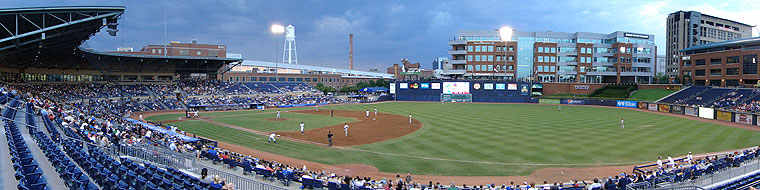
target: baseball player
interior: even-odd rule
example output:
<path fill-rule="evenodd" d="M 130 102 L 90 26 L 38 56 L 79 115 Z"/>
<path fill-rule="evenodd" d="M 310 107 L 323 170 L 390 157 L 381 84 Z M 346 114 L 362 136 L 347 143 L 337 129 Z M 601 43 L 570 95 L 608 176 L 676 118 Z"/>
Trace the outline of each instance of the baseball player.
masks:
<path fill-rule="evenodd" d="M 661 158 L 662 157 L 658 157 L 657 164 L 660 170 L 661 169 L 663 168 L 663 164 Z"/>
<path fill-rule="evenodd" d="M 672 157 L 669 154 L 668 156 L 668 164 L 667 164 L 669 168 L 675 168 L 676 164 Z"/>
<path fill-rule="evenodd" d="M 197 108 L 194 112 L 194 117 L 198 118 L 199 116 L 199 111 Z"/>
<path fill-rule="evenodd" d="M 621 129 L 624 128 L 624 120 L 625 119 L 621 118 L 620 125 L 621 125 Z"/>
<path fill-rule="evenodd" d="M 143 115 L 141 114 L 140 113 L 139 118 L 142 122 L 143 118 Z"/>
<path fill-rule="evenodd" d="M 378 111 L 377 107 L 376 109 L 375 107 L 374 112 L 375 117 L 377 117 Z"/>
<path fill-rule="evenodd" d="M 345 136 L 348 136 L 348 132 L 349 126 L 347 123 L 345 123 L 344 128 Z"/>
<path fill-rule="evenodd" d="M 561 105 L 558 105 L 558 111 L 561 111 Z"/>
<path fill-rule="evenodd" d="M 334 110 L 331 109 L 331 113 L 329 114 L 331 114 L 331 118 L 332 118 L 334 114 Z"/>
<path fill-rule="evenodd" d="M 280 110 L 277 110 L 276 114 L 276 118 L 280 118 L 281 117 L 280 113 L 281 114 Z"/>
<path fill-rule="evenodd" d="M 317 103 L 316 108 L 316 112 L 320 111 L 319 110 L 319 105 Z"/>
<path fill-rule="evenodd" d="M 366 110 L 366 118 L 369 118 L 370 113 L 369 110 Z"/>
<path fill-rule="evenodd" d="M 693 157 L 691 152 L 689 152 L 684 161 L 685 162 L 690 163 L 692 161 Z"/>
<path fill-rule="evenodd" d="M 272 142 L 273 141 L 276 145 L 277 143 L 275 137 L 277 136 L 274 132 L 273 133 L 269 135 L 268 143 Z"/>
<path fill-rule="evenodd" d="M 328 140 L 328 146 L 332 146 L 332 139 L 333 135 L 330 130 L 329 132 L 328 130 L 328 136 L 327 134 Z"/>
<path fill-rule="evenodd" d="M 302 121 L 300 124 L 300 130 L 302 136 L 304 132 L 304 124 Z"/>
<path fill-rule="evenodd" d="M 410 112 L 409 117 L 409 124 L 412 124 L 413 120 L 412 119 L 412 115 Z"/>

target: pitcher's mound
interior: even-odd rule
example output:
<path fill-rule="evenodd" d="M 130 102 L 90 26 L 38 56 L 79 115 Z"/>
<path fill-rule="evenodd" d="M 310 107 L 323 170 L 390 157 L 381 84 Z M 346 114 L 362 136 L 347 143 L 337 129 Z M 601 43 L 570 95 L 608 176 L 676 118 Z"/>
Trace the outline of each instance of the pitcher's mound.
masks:
<path fill-rule="evenodd" d="M 285 121 L 289 119 L 286 118 L 269 118 L 264 120 L 271 121 Z"/>

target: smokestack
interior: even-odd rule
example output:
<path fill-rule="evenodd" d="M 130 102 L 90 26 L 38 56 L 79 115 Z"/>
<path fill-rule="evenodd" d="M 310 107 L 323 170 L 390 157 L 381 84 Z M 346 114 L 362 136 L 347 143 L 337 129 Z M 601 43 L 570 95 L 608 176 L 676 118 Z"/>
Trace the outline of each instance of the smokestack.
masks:
<path fill-rule="evenodd" d="M 349 59 L 349 70 L 353 70 L 353 35 L 351 32 L 350 37 L 350 42 Z"/>

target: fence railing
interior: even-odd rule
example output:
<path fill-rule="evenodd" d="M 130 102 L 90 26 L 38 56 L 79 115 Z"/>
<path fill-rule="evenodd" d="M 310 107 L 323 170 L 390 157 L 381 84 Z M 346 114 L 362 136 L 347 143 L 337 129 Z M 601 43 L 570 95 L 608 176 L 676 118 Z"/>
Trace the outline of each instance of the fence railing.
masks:
<path fill-rule="evenodd" d="M 653 184 L 647 181 L 638 183 L 629 184 L 627 189 L 645 190 L 652 189 L 674 189 L 678 190 L 683 189 L 710 189 L 704 187 L 716 187 L 739 179 L 744 176 L 753 174 L 760 173 L 760 160 L 755 159 L 738 167 L 732 167 L 719 171 L 710 174 L 706 174 L 696 179 L 675 183 L 667 183 Z"/>
<path fill-rule="evenodd" d="M 190 153 L 181 153 L 158 147 L 142 144 L 137 145 L 125 146 L 114 146 L 113 149 L 119 156 L 127 156 L 138 161 L 148 162 L 167 167 L 171 167 L 177 169 L 183 169 L 195 172 L 197 171 L 195 155 Z"/>
<path fill-rule="evenodd" d="M 202 165 L 198 165 L 201 167 L 207 168 L 209 176 L 218 175 L 220 178 L 225 179 L 225 182 L 234 184 L 235 189 L 248 190 L 285 190 L 285 188 L 269 184 L 264 183 L 235 174 L 216 169 L 213 167 L 205 167 Z"/>

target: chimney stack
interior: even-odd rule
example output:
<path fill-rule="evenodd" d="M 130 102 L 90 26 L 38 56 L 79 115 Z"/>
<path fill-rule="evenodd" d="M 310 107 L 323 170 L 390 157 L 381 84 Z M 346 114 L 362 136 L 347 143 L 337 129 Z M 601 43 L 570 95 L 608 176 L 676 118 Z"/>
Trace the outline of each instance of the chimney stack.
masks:
<path fill-rule="evenodd" d="M 350 42 L 349 59 L 349 70 L 353 70 L 353 35 L 351 32 L 350 37 Z"/>

